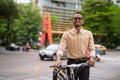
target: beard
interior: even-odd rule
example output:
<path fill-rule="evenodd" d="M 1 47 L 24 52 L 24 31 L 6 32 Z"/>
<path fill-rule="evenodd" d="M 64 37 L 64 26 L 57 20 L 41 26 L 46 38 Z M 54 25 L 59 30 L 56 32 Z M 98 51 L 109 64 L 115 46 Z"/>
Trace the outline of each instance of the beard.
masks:
<path fill-rule="evenodd" d="M 75 24 L 74 27 L 77 27 L 75 28 L 80 27 L 83 25 L 81 24 L 82 25 L 79 24 Z"/>

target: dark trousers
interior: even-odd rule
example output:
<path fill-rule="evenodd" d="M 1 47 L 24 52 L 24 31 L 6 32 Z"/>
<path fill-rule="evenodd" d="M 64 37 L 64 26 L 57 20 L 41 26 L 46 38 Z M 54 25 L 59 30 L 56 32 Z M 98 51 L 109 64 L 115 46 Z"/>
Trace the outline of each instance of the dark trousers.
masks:
<path fill-rule="evenodd" d="M 85 67 L 80 67 L 75 69 L 74 72 L 75 76 L 74 74 L 75 77 L 75 80 L 89 80 L 90 67 L 88 66 L 83 66 Z M 88 59 L 69 59 L 69 57 L 67 63 L 68 65 L 73 64 L 78 64 L 86 62 Z M 67 68 L 67 73 L 69 77 L 70 75 L 70 70 L 71 69 Z M 70 80 L 72 80 L 71 77 Z"/>

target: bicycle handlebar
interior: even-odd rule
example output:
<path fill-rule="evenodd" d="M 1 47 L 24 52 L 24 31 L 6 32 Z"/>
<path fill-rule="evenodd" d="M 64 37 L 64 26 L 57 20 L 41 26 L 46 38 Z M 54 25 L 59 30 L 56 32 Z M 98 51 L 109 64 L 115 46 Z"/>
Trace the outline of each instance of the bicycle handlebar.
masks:
<path fill-rule="evenodd" d="M 66 69 L 67 67 L 71 68 L 83 66 L 88 66 L 88 64 L 86 63 L 79 63 L 81 64 L 77 64 L 65 65 Z"/>
<path fill-rule="evenodd" d="M 59 67 L 65 68 L 70 67 L 68 68 L 73 68 L 83 66 L 89 66 L 89 64 L 85 63 L 79 63 L 81 64 L 76 64 L 66 65 L 62 65 Z M 51 66 L 49 67 L 51 68 L 55 68 L 57 66 L 53 65 Z"/>

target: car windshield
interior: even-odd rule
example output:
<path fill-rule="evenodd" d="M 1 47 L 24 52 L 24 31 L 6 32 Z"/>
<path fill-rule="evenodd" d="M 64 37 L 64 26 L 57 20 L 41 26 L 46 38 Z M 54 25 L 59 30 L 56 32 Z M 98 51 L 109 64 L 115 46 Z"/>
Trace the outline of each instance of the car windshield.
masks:
<path fill-rule="evenodd" d="M 55 44 L 57 45 L 53 44 L 55 45 L 50 45 L 45 49 L 58 49 L 59 45 Z"/>

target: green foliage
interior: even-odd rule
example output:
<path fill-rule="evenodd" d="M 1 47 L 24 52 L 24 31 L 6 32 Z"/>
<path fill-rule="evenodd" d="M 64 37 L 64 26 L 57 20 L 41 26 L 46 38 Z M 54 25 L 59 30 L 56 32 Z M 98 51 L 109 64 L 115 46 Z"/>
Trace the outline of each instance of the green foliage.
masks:
<path fill-rule="evenodd" d="M 17 9 L 16 5 L 13 0 L 0 0 L 0 17 L 8 18 L 12 17 L 16 17 L 18 13 L 18 9 Z"/>
<path fill-rule="evenodd" d="M 0 19 L 0 37 L 4 35 L 3 34 L 6 30 L 5 25 L 6 27 L 5 21 L 2 20 L 4 19 Z"/>
<path fill-rule="evenodd" d="M 118 43 L 118 42 L 115 41 L 119 38 L 116 37 L 120 37 L 120 30 L 119 26 L 120 18 L 120 7 L 119 7 L 111 2 L 109 2 L 106 0 L 85 0 L 83 5 L 83 9 L 81 11 L 84 15 L 85 25 L 84 23 L 85 28 L 89 29 L 90 30 L 95 34 L 97 35 L 94 35 L 95 39 L 97 38 L 95 37 L 100 38 L 102 39 L 99 41 L 103 41 L 100 43 L 106 44 L 107 42 L 108 47 L 112 47 L 110 46 L 114 47 L 119 44 Z M 103 37 L 106 36 L 105 38 L 106 38 L 104 41 Z M 110 36 L 114 36 L 114 38 L 112 37 Z"/>
<path fill-rule="evenodd" d="M 11 41 L 9 40 L 11 39 L 13 35 L 12 36 L 12 31 L 11 30 L 13 26 L 11 25 L 14 23 L 14 19 L 18 17 L 18 14 L 19 10 L 17 9 L 16 2 L 15 4 L 13 0 L 1 0 L 0 3 L 0 28 L 1 26 L 0 31 L 2 34 L 0 34 L 0 40 L 2 40 L 5 44 Z"/>
<path fill-rule="evenodd" d="M 26 4 L 28 5 L 24 4 L 20 4 L 19 7 L 20 10 L 19 17 L 20 18 L 16 19 L 15 20 L 13 31 L 15 31 L 16 34 L 13 35 L 18 36 L 17 39 L 17 40 L 21 40 L 23 42 L 27 42 L 31 43 L 35 41 L 38 41 L 38 37 L 40 37 L 39 32 L 39 30 L 40 32 L 42 28 L 41 25 L 42 21 L 39 8 L 34 8 L 34 10 L 31 4 Z"/>
<path fill-rule="evenodd" d="M 55 15 L 51 15 L 51 22 L 53 23 L 54 22 L 58 22 L 60 19 L 60 17 Z"/>
<path fill-rule="evenodd" d="M 85 26 L 89 26 L 91 28 L 88 28 L 94 32 L 94 33 L 98 33 L 103 34 L 112 32 L 113 33 L 112 29 L 113 29 L 110 23 L 112 22 L 112 18 L 115 14 L 115 12 L 109 7 L 113 6 L 113 4 L 109 2 L 108 2 L 105 0 L 85 0 L 85 2 L 83 6 L 83 10 L 82 11 L 85 16 Z"/>
<path fill-rule="evenodd" d="M 53 40 L 55 43 L 60 42 L 60 37 L 55 37 Z"/>
<path fill-rule="evenodd" d="M 112 26 L 114 26 L 113 29 L 114 33 L 118 35 L 120 35 L 120 27 L 119 29 L 120 25 L 120 7 L 115 5 L 111 7 L 111 11 L 112 9 L 115 13 L 115 15 L 113 17 Z"/>
<path fill-rule="evenodd" d="M 32 43 L 30 44 L 32 49 L 34 49 L 38 50 L 42 47 L 34 43 Z"/>
<path fill-rule="evenodd" d="M 40 31 L 42 30 L 41 23 L 42 25 L 42 19 L 40 13 L 40 9 L 38 8 L 34 8 L 34 10 L 31 4 L 17 4 L 12 1 L 14 0 L 1 0 L 0 3 L 0 34 L 1 32 L 0 36 L 0 40 L 3 40 L 4 43 L 12 43 L 10 42 L 16 43 L 21 45 L 27 42 L 32 43 L 36 42 L 38 41 L 38 37 L 40 37 L 39 32 Z"/>

